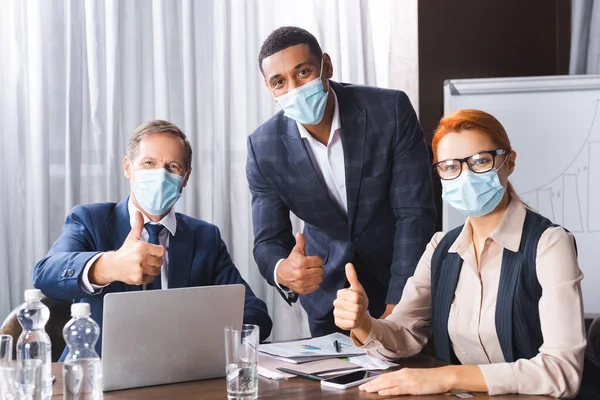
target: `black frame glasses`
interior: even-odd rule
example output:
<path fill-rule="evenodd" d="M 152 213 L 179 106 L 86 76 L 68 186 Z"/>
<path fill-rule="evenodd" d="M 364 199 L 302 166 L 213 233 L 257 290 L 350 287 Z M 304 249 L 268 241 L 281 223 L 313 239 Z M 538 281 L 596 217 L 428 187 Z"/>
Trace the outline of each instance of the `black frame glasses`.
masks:
<path fill-rule="evenodd" d="M 440 161 L 432 164 L 432 166 L 440 178 L 444 180 L 452 180 L 458 178 L 462 173 L 462 166 L 465 162 L 471 171 L 479 174 L 488 172 L 495 168 L 496 156 L 503 155 L 508 155 L 508 151 L 501 149 L 494 150 L 483 151 L 461 159 L 449 159 Z M 483 155 L 490 155 L 492 159 L 491 166 L 476 170 L 475 169 L 477 161 L 481 160 Z M 451 176 L 450 174 L 441 172 L 440 167 L 446 166 L 453 165 L 458 166 L 456 176 Z M 500 169 L 508 157 L 505 157 L 501 164 L 499 165 L 498 169 Z"/>

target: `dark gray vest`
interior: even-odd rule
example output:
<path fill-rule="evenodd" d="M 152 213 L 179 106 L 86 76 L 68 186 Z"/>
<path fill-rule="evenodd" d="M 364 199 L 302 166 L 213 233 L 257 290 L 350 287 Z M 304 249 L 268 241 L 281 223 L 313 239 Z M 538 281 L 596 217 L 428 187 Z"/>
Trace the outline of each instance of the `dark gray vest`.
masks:
<path fill-rule="evenodd" d="M 543 342 L 543 338 L 540 323 L 538 304 L 542 294 L 542 290 L 536 275 L 536 258 L 539 239 L 545 230 L 555 225 L 548 219 L 528 209 L 526 215 L 519 251 L 513 252 L 504 248 L 502 261 L 495 316 L 495 322 L 498 339 L 506 362 L 512 362 L 522 358 L 528 359 L 537 355 Z M 447 233 L 440 242 L 432 256 L 431 271 L 432 322 L 435 357 L 450 363 L 458 363 L 448 335 L 448 318 L 463 261 L 457 253 L 447 253 L 461 232 L 462 226 Z"/>

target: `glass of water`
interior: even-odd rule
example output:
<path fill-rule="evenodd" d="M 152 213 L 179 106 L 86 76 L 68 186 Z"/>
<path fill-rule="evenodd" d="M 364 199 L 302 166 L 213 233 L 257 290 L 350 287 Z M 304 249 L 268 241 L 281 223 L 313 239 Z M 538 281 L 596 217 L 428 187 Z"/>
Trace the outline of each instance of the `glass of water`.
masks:
<path fill-rule="evenodd" d="M 241 400 L 256 399 L 258 396 L 258 374 L 257 370 L 258 356 L 258 349 L 260 333 L 260 327 L 256 325 L 244 324 L 241 329 L 235 329 L 231 326 L 225 327 L 224 331 L 225 339 L 227 392 L 229 400 Z"/>
<path fill-rule="evenodd" d="M 5 362 L 10 362 L 12 359 L 13 343 L 13 339 L 11 335 L 0 334 L 0 363 Z"/>
<path fill-rule="evenodd" d="M 41 400 L 42 386 L 41 380 L 42 360 L 30 359 L 28 360 L 20 360 L 0 363 L 0 399 L 5 400 Z"/>

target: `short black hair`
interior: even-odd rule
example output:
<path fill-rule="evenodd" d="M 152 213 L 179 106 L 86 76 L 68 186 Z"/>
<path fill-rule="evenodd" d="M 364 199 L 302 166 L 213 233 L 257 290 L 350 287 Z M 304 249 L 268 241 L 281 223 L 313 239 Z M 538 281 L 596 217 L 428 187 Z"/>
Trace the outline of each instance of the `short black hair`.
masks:
<path fill-rule="evenodd" d="M 310 51 L 317 59 L 321 59 L 323 54 L 322 50 L 316 38 L 311 33 L 304 29 L 293 26 L 284 26 L 286 27 L 281 27 L 272 32 L 263 43 L 259 53 L 258 60 L 260 71 L 264 74 L 262 63 L 264 59 L 272 55 L 289 47 L 300 44 L 304 44 L 308 45 Z"/>

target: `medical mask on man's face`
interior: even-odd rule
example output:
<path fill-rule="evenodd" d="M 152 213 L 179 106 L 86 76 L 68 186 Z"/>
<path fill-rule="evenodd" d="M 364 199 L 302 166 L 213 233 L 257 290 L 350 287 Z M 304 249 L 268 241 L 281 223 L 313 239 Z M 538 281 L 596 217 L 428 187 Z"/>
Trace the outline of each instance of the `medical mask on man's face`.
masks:
<path fill-rule="evenodd" d="M 464 215 L 468 216 L 477 217 L 491 213 L 498 205 L 504 196 L 505 189 L 500 182 L 496 168 L 484 173 L 475 173 L 469 170 L 463 171 L 456 179 L 448 180 L 441 180 L 443 193 L 442 197 L 444 201 Z"/>
<path fill-rule="evenodd" d="M 284 112 L 284 115 L 304 125 L 315 125 L 321 122 L 325 111 L 328 96 L 328 92 L 325 92 L 321 78 L 323 70 L 323 58 L 321 64 L 321 71 L 319 77 L 311 81 L 276 98 L 275 99 Z"/>
<path fill-rule="evenodd" d="M 133 186 L 133 192 L 139 204 L 147 213 L 157 216 L 161 215 L 169 211 L 181 196 L 180 192 L 185 177 L 170 172 L 163 168 L 156 169 L 145 169 L 135 170 L 135 180 Z"/>

